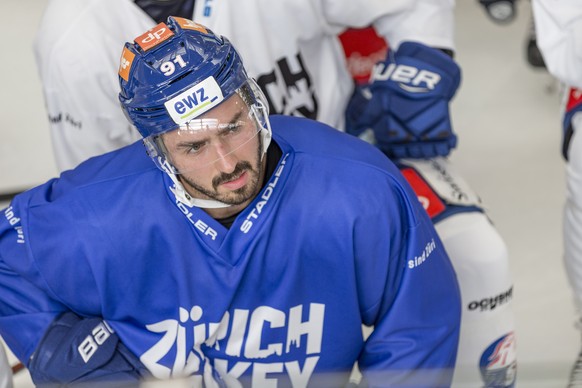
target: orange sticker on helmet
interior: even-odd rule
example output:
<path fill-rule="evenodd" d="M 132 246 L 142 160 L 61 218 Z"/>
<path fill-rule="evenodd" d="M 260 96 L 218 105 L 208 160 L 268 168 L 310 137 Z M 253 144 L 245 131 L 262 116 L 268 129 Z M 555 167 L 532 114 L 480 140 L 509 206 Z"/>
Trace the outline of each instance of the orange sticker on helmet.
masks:
<path fill-rule="evenodd" d="M 135 56 L 135 54 L 129 50 L 125 47 L 124 46 L 122 53 L 120 61 L 119 72 L 118 71 L 119 76 L 125 80 L 127 82 L 129 78 L 129 75 L 132 63 Z"/>
<path fill-rule="evenodd" d="M 204 26 L 197 23 L 191 20 L 185 18 L 177 17 L 173 17 L 173 18 L 178 24 L 182 29 L 196 30 L 205 34 L 208 34 L 208 31 Z"/>
<path fill-rule="evenodd" d="M 174 34 L 165 23 L 162 22 L 146 32 L 135 39 L 135 43 L 136 43 L 145 51 L 149 50 L 174 35 Z"/>

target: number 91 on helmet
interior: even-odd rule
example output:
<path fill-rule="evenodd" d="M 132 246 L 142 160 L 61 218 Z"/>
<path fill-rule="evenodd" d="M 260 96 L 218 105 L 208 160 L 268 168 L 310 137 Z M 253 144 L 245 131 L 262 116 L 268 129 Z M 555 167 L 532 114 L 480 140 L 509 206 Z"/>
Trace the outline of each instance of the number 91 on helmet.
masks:
<path fill-rule="evenodd" d="M 216 35 L 209 29 L 190 20 L 176 17 L 169 17 L 167 23 L 161 23 L 135 39 L 133 43 L 126 43 L 122 53 L 119 71 L 120 90 L 119 99 L 125 115 L 141 134 L 148 154 L 160 169 L 170 174 L 183 174 L 207 167 L 238 152 L 255 149 L 263 158 L 271 139 L 271 132 L 268 116 L 268 105 L 262 92 L 253 79 L 248 77 L 239 55 L 226 37 Z"/>

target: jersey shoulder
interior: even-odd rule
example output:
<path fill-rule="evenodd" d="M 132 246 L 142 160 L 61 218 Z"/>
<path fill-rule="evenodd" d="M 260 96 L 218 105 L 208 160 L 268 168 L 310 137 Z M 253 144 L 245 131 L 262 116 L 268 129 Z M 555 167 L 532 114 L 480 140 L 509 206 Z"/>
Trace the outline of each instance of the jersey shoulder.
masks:
<path fill-rule="evenodd" d="M 354 136 L 347 134 L 325 124 L 314 120 L 299 117 L 274 115 L 270 117 L 274 140 L 280 145 L 284 152 L 288 149 L 292 149 L 297 154 L 307 154 L 317 157 L 329 158 L 338 162 L 359 163 L 383 169 L 387 169 L 392 172 L 397 172 L 397 169 L 387 156 L 372 145 Z"/>
<path fill-rule="evenodd" d="M 60 176 L 30 190 L 23 194 L 29 196 L 28 200 L 29 206 L 37 206 L 58 201 L 67 202 L 76 198 L 90 199 L 92 195 L 96 197 L 105 197 L 109 192 L 122 189 L 126 191 L 141 180 L 146 174 L 161 173 L 148 156 L 142 143 L 139 141 L 117 150 L 90 158 L 73 169 L 62 172 Z"/>
<path fill-rule="evenodd" d="M 160 186 L 163 174 L 148 157 L 142 144 L 137 143 L 87 160 L 74 169 L 65 171 L 61 175 L 14 197 L 0 222 L 0 248 L 3 260 L 8 261 L 11 267 L 23 273 L 34 273 L 35 268 L 48 267 L 60 268 L 57 262 L 65 266 L 68 260 L 75 260 L 74 271 L 87 264 L 79 258 L 85 257 L 85 252 L 100 252 L 107 249 L 108 233 L 116 233 L 121 230 L 124 235 L 131 235 L 130 227 L 135 229 L 136 223 L 118 222 L 119 218 L 150 214 L 145 209 L 156 211 L 164 203 L 159 199 L 165 196 L 166 191 Z"/>

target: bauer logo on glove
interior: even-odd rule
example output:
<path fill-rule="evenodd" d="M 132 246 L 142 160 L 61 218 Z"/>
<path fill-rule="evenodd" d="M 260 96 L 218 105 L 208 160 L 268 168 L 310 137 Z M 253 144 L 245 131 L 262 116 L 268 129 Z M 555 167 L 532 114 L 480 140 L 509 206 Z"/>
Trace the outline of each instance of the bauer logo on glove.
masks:
<path fill-rule="evenodd" d="M 376 145 L 389 156 L 393 158 L 429 158 L 448 155 L 456 145 L 457 138 L 452 129 L 449 104 L 460 84 L 461 72 L 459 67 L 452 58 L 440 50 L 414 42 L 403 42 L 396 52 L 390 51 L 385 61 L 376 64 L 371 75 L 369 84 L 357 87 L 346 110 L 346 131 L 357 136 L 373 130 Z"/>
<path fill-rule="evenodd" d="M 427 92 L 435 89 L 441 78 L 439 74 L 425 70 L 420 70 L 412 66 L 400 65 L 393 63 L 387 64 L 382 62 L 375 65 L 373 69 L 370 82 L 391 80 L 398 83 L 401 88 L 412 93 L 418 93 Z"/>

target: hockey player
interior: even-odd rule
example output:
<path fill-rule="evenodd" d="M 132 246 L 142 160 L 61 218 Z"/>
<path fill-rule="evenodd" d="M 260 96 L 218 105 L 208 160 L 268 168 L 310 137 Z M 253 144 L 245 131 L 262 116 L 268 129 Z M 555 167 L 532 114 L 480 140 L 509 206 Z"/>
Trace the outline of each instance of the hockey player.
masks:
<path fill-rule="evenodd" d="M 456 145 L 457 138 L 453 132 L 448 111 L 449 102 L 460 83 L 460 70 L 448 54 L 414 43 L 402 43 L 398 49 L 381 57 L 388 58 L 375 64 L 365 58 L 376 57 L 388 48 L 383 39 L 368 29 L 346 31 L 340 36 L 351 69 L 358 69 L 353 75 L 357 85 L 356 90 L 347 110 L 347 126 L 348 132 L 372 142 L 395 161 L 430 215 L 452 261 L 459 279 L 464 308 L 458 359 L 455 374 L 454 385 L 460 387 L 511 387 L 515 385 L 517 368 L 512 300 L 513 288 L 506 245 L 488 218 L 479 197 L 456 171 L 447 158 Z M 354 64 L 355 59 L 361 61 L 359 65 Z"/>
<path fill-rule="evenodd" d="M 537 42 L 542 54 L 547 70 L 565 84 L 565 90 L 562 123 L 562 154 L 566 161 L 566 199 L 564 207 L 563 229 L 564 237 L 564 259 L 570 284 L 573 288 L 575 304 L 580 315 L 582 311 L 582 162 L 582 138 L 580 134 L 582 127 L 582 53 L 582 8 L 577 0 L 550 1 L 546 0 L 532 0 L 532 7 L 536 26 Z M 582 351 L 572 369 L 568 387 L 582 387 Z"/>
<path fill-rule="evenodd" d="M 96 56 L 90 45 L 78 41 L 91 41 L 93 45 L 106 45 L 94 38 L 104 34 L 110 40 L 133 34 L 128 27 L 138 23 L 110 24 L 118 18 L 141 18 L 151 23 L 169 12 L 194 13 L 194 19 L 229 37 L 241 52 L 250 75 L 256 78 L 266 96 L 271 112 L 313 118 L 344 130 L 344 111 L 354 87 L 337 34 L 349 26 L 365 26 L 376 20 L 375 26 L 395 49 L 405 40 L 412 40 L 453 53 L 453 1 L 433 0 L 411 0 L 395 2 L 349 1 L 339 0 L 327 1 L 297 0 L 279 1 L 266 11 L 260 1 L 170 1 L 86 0 L 74 0 L 77 23 L 68 22 L 64 32 L 61 23 L 55 23 L 50 14 L 69 13 L 69 0 L 49 0 L 49 12 L 37 34 L 36 50 L 50 117 L 71 117 L 71 120 L 51 121 L 52 132 L 59 142 L 70 144 L 70 148 L 83 151 L 78 154 L 55 148 L 61 169 L 70 168 L 86 158 L 102 152 L 102 148 L 92 150 L 91 136 L 100 136 L 99 142 L 113 149 L 119 146 L 104 135 L 114 128 L 120 128 L 118 132 L 126 134 L 128 126 L 119 122 L 117 117 L 114 82 L 107 78 L 117 53 Z M 511 303 L 512 285 L 505 245 L 491 224 L 480 220 L 478 228 L 472 221 L 473 217 L 486 219 L 485 215 L 468 215 L 464 211 L 454 221 L 440 222 L 439 229 L 452 222 L 445 243 L 455 257 L 459 277 L 466 277 L 465 316 L 459 361 L 467 364 L 467 376 L 460 375 L 462 368 L 457 372 L 461 385 L 466 387 L 470 379 L 475 386 L 482 385 L 481 374 L 486 375 L 489 382 L 509 380 L 508 387 L 514 381 L 515 357 Z M 477 203 L 478 198 L 444 162 L 432 167 L 435 183 L 442 191 L 453 190 L 440 196 L 460 196 L 466 204 Z M 66 45 L 76 51 L 74 68 L 68 65 L 69 51 L 65 50 Z M 91 88 L 83 85 L 95 85 L 101 92 L 85 94 Z M 441 103 L 439 115 L 448 115 L 447 105 Z M 427 47 L 423 52 L 430 56 L 436 51 Z M 58 36 L 57 44 L 51 43 L 50 36 Z M 467 240 L 479 248 L 470 250 Z M 94 30 L 104 24 L 107 31 Z M 99 70 L 95 64 L 106 60 Z M 412 92 L 409 97 L 412 105 L 415 98 Z M 502 364 L 495 363 L 499 358 L 507 361 Z M 495 358 L 502 351 L 507 357 Z M 70 121 L 81 124 L 73 126 Z"/>
<path fill-rule="evenodd" d="M 377 29 L 396 46 L 403 40 L 416 40 L 431 46 L 448 48 L 452 44 L 454 0 L 403 0 L 399 1 L 349 0 L 280 0 L 266 11 L 261 1 L 135 0 L 50 0 L 37 33 L 34 47 L 48 113 L 57 167 L 61 170 L 69 169 L 88 158 L 119 147 L 139 138 L 122 120 L 116 99 L 117 86 L 114 78 L 118 53 L 112 50 L 144 29 L 164 20 L 163 15 L 170 14 L 191 18 L 230 38 L 236 44 L 247 64 L 248 70 L 264 91 L 272 113 L 290 114 L 313 118 L 344 130 L 344 111 L 352 91 L 352 84 L 337 35 L 347 27 L 361 27 L 376 21 Z"/>
<path fill-rule="evenodd" d="M 26 363 L 36 384 L 132 379 L 150 375 L 159 379 L 195 375 L 195 383 L 228 385 L 337 387 L 344 385 L 356 360 L 370 386 L 449 386 L 456 355 L 460 320 L 460 298 L 455 273 L 430 220 L 396 167 L 377 148 L 316 121 L 286 116 L 268 116 L 266 101 L 228 40 L 187 19 L 170 18 L 124 46 L 119 69 L 120 99 L 124 112 L 145 140 L 91 159 L 47 183 L 16 196 L 0 219 L 0 287 L 0 333 L 20 360 Z M 364 341 L 361 325 L 373 327 L 371 335 Z"/>

